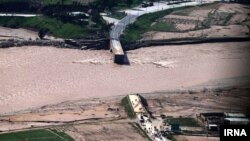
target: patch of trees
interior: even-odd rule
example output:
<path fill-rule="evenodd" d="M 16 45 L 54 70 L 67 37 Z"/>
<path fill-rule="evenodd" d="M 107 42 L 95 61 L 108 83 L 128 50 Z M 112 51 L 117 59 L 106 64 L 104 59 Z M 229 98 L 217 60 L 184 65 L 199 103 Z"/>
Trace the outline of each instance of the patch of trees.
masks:
<path fill-rule="evenodd" d="M 131 6 L 133 4 L 133 0 L 126 0 L 126 4 L 129 6 Z"/>
<path fill-rule="evenodd" d="M 87 24 L 87 22 L 82 19 L 88 19 L 88 18 L 85 14 L 71 15 L 68 13 L 75 11 L 83 12 L 87 13 L 89 9 L 87 6 L 77 5 L 47 5 L 49 6 L 44 6 L 41 10 L 41 12 L 45 15 L 50 16 L 48 17 L 53 17 L 64 22 L 69 22 L 77 24 Z"/>
<path fill-rule="evenodd" d="M 122 6 L 127 5 L 129 7 L 133 5 L 135 3 L 140 3 L 144 0 L 98 0 L 90 5 L 92 5 L 92 7 L 95 7 L 102 11 L 106 9 L 107 10 L 113 10 L 111 9 L 119 5 L 124 5 Z"/>
<path fill-rule="evenodd" d="M 90 18 L 84 14 L 80 14 L 76 15 L 69 14 L 69 12 L 62 12 L 58 13 L 54 13 L 51 15 L 49 16 L 54 17 L 59 20 L 66 23 L 67 22 L 73 23 L 75 24 L 84 25 L 88 24 L 88 21 L 86 21 Z"/>
<path fill-rule="evenodd" d="M 14 1 L 10 1 L 8 2 L 4 2 L 0 3 L 0 12 L 37 12 L 37 10 L 39 10 L 41 6 L 39 3 L 34 3 L 27 1 L 20 1 L 12 2 Z"/>
<path fill-rule="evenodd" d="M 40 0 L 18 0 L 16 1 L 7 1 L 1 2 L 0 0 L 0 12 L 9 12 L 30 13 L 30 12 L 35 13 L 44 13 L 49 14 L 58 12 L 63 11 L 88 11 L 86 10 L 90 7 L 86 5 L 81 5 L 77 3 L 73 3 L 72 5 L 64 5 L 64 1 L 63 0 L 61 1 L 57 4 L 47 5 L 43 4 Z"/>
<path fill-rule="evenodd" d="M 86 11 L 84 12 L 88 11 L 89 7 L 88 6 L 78 5 L 46 5 L 48 6 L 44 6 L 41 10 L 41 12 L 45 14 L 45 15 L 52 16 L 53 16 L 54 13 L 71 12 L 74 11 L 84 11 L 82 12 Z"/>
<path fill-rule="evenodd" d="M 38 33 L 38 35 L 40 39 L 44 39 L 45 35 L 47 34 L 49 30 L 47 29 L 40 29 Z"/>
<path fill-rule="evenodd" d="M 0 12 L 13 13 L 38 13 L 44 15 L 48 17 L 56 18 L 56 19 L 65 23 L 69 23 L 76 24 L 83 26 L 89 34 L 94 35 L 93 37 L 102 37 L 102 36 L 106 37 L 108 36 L 108 32 L 111 26 L 104 21 L 100 15 L 100 11 L 102 13 L 102 8 L 105 10 L 107 5 L 111 6 L 108 8 L 110 8 L 115 4 L 116 0 L 97 0 L 100 2 L 95 2 L 88 5 L 82 5 L 78 3 L 74 2 L 71 4 L 64 4 L 64 0 L 60 1 L 56 4 L 51 4 L 47 5 L 41 2 L 41 0 L 10 0 L 2 1 L 0 0 Z M 23 20 L 19 19 L 18 20 L 14 20 L 11 22 L 6 23 L 2 17 L 0 20 L 1 22 L 1 19 L 6 26 L 15 28 L 20 27 L 20 26 L 23 22 Z M 39 32 L 38 34 L 41 40 L 49 31 L 47 30 L 38 28 Z M 83 12 L 83 13 L 83 14 L 77 14 L 75 15 L 70 12 L 75 12 L 75 11 L 79 12 Z M 14 17 L 4 17 L 7 18 L 16 18 Z M 84 13 L 87 13 L 90 15 L 85 14 Z M 103 2 L 105 3 L 103 6 Z M 99 7 L 103 7 L 101 8 L 97 8 Z"/>

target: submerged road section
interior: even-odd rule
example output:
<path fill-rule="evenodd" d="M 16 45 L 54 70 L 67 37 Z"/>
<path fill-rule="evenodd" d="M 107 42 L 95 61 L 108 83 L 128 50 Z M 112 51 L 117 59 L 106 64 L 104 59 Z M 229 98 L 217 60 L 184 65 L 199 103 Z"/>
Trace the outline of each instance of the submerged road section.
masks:
<path fill-rule="evenodd" d="M 154 1 L 153 6 L 143 8 L 141 7 L 136 7 L 132 9 L 130 9 L 123 11 L 128 15 L 122 19 L 112 27 L 112 29 L 110 33 L 110 50 L 113 54 L 114 58 L 114 63 L 120 64 L 124 64 L 126 61 L 127 60 L 125 52 L 124 52 L 121 44 L 119 38 L 121 34 L 122 34 L 126 27 L 128 25 L 136 21 L 136 19 L 140 16 L 144 14 L 156 12 L 168 9 L 182 7 L 188 6 L 192 6 L 210 3 L 217 1 L 222 1 L 220 0 L 194 0 L 192 1 L 175 4 L 173 4 L 173 1 L 168 2 L 158 1 L 160 2 L 155 2 Z"/>

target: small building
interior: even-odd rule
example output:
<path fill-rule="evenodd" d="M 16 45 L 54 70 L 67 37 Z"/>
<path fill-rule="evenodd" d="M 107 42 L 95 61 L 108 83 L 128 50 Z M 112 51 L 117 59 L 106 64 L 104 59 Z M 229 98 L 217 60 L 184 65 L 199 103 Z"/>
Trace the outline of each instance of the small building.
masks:
<path fill-rule="evenodd" d="M 216 124 L 208 124 L 208 130 L 211 131 L 218 131 L 219 130 L 219 126 Z"/>
<path fill-rule="evenodd" d="M 229 125 L 249 125 L 250 121 L 248 118 L 225 118 L 224 120 L 224 124 Z"/>
<path fill-rule="evenodd" d="M 201 120 L 206 121 L 210 118 L 210 119 L 215 118 L 215 119 L 219 118 L 223 118 L 224 117 L 224 113 L 215 112 L 213 113 L 200 113 L 200 115 L 199 116 Z"/>
<path fill-rule="evenodd" d="M 220 127 L 220 125 L 248 125 L 250 124 L 250 120 L 247 118 L 245 114 L 241 113 L 230 113 L 227 112 L 223 113 L 202 113 L 198 116 L 199 118 L 207 128 L 208 130 L 213 131 L 218 131 L 218 130 Z"/>
<path fill-rule="evenodd" d="M 224 113 L 225 118 L 246 118 L 246 115 L 242 113 Z"/>
<path fill-rule="evenodd" d="M 214 125 L 214 124 L 219 125 L 223 124 L 224 118 L 224 113 L 200 113 L 199 118 L 203 123 L 203 125 L 204 123 L 207 127 L 209 124 Z"/>

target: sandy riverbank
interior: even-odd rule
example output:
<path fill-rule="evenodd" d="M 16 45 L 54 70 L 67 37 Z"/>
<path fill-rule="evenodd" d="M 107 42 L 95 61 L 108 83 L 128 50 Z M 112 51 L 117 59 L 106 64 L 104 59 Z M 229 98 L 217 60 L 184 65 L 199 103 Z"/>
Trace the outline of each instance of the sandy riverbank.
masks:
<path fill-rule="evenodd" d="M 18 40 L 35 40 L 40 39 L 37 32 L 34 31 L 21 28 L 16 28 L 16 29 L 4 27 L 0 26 L 0 40 L 8 40 L 12 39 L 13 41 L 13 39 Z M 59 40 L 63 40 L 62 39 L 53 37 L 54 36 L 47 35 L 43 38 L 48 39 Z"/>

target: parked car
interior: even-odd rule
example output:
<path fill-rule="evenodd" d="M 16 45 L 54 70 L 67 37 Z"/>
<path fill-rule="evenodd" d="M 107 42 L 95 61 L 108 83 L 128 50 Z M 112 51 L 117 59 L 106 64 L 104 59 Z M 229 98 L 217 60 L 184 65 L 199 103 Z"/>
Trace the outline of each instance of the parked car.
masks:
<path fill-rule="evenodd" d="M 153 2 L 147 2 L 149 3 L 143 2 L 141 6 L 141 7 L 146 8 L 147 7 L 154 6 Z"/>
<path fill-rule="evenodd" d="M 148 4 L 143 2 L 141 6 L 143 8 L 149 7 L 148 6 Z"/>
<path fill-rule="evenodd" d="M 154 6 L 153 2 L 151 2 L 150 1 L 149 6 Z"/>

